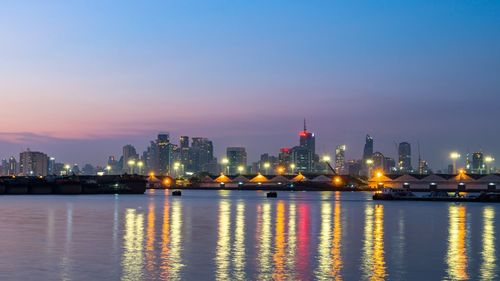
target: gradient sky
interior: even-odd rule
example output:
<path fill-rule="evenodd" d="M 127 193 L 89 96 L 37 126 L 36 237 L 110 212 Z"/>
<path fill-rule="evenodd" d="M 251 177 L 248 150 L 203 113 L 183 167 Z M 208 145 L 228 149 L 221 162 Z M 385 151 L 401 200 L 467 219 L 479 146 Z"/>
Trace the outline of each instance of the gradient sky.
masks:
<path fill-rule="evenodd" d="M 253 161 L 263 152 L 276 153 L 279 148 L 295 145 L 305 116 L 308 120 L 310 130 L 316 132 L 319 152 L 332 153 L 336 144 L 347 143 L 349 158 L 360 157 L 366 132 L 375 137 L 375 149 L 389 156 L 396 156 L 394 141 L 408 141 L 413 144 L 416 158 L 416 142 L 420 142 L 423 157 L 429 160 L 433 168 L 440 169 L 448 164 L 447 155 L 451 149 L 463 152 L 481 150 L 500 159 L 500 1 L 485 0 L 419 1 L 180 1 L 49 1 L 4 1 L 0 10 L 0 113 L 0 157 L 16 156 L 22 149 L 42 150 L 64 162 L 103 164 L 108 155 L 119 155 L 123 144 L 132 143 L 142 150 L 158 131 L 169 131 L 175 139 L 180 135 L 205 136 L 215 140 L 217 157 L 230 145 L 247 146 Z"/>

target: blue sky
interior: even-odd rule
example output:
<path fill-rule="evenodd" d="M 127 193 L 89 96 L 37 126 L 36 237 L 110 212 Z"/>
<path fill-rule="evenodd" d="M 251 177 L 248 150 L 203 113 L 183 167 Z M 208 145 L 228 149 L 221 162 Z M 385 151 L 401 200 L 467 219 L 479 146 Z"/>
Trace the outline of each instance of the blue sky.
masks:
<path fill-rule="evenodd" d="M 393 141 L 421 142 L 423 156 L 436 168 L 445 167 L 449 150 L 470 151 L 481 150 L 500 157 L 498 121 L 500 117 L 500 2 L 496 1 L 12 1 L 2 4 L 0 14 L 0 91 L 4 106 L 0 123 L 0 158 L 15 154 L 25 147 L 44 150 L 65 162 L 103 162 L 108 154 L 118 155 L 123 144 L 132 143 L 141 148 L 159 131 L 170 131 L 174 137 L 186 134 L 214 138 L 218 156 L 227 145 L 246 145 L 254 160 L 262 152 L 276 153 L 279 148 L 294 145 L 304 116 L 308 118 L 311 130 L 317 132 L 319 152 L 331 154 L 336 144 L 347 143 L 349 158 L 360 157 L 365 133 L 375 136 L 375 149 L 393 157 L 395 153 Z"/>

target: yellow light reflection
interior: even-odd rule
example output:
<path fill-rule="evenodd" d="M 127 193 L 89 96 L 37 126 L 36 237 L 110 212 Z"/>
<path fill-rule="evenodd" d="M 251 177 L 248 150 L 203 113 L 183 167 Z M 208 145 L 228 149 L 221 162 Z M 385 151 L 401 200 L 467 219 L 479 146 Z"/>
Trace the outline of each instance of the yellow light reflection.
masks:
<path fill-rule="evenodd" d="M 277 205 L 276 220 L 275 249 L 275 253 L 273 257 L 274 265 L 273 280 L 285 280 L 285 265 L 284 261 L 285 253 L 285 206 L 283 201 L 279 201 Z"/>
<path fill-rule="evenodd" d="M 336 280 L 342 280 L 341 271 L 343 267 L 343 262 L 341 253 L 342 245 L 342 230 L 341 213 L 341 209 L 340 192 L 337 191 L 335 195 L 334 222 L 333 220 L 333 224 L 334 228 L 333 231 L 333 235 L 332 258 L 332 269 L 331 276 Z"/>
<path fill-rule="evenodd" d="M 154 272 L 155 268 L 155 207 L 154 202 L 149 202 L 148 213 L 147 221 L 146 238 L 146 267 L 149 272 Z"/>
<path fill-rule="evenodd" d="M 316 273 L 316 280 L 329 280 L 332 278 L 328 275 L 330 274 L 331 266 L 332 235 L 331 226 L 332 228 L 331 221 L 332 211 L 330 202 L 323 202 L 321 206 L 321 227 L 318 247 L 319 261 L 319 267 Z"/>
<path fill-rule="evenodd" d="M 258 255 L 259 271 L 258 280 L 268 280 L 272 279 L 271 268 L 272 268 L 271 259 L 272 230 L 271 221 L 271 207 L 269 203 L 264 203 L 262 207 L 262 218 L 260 230 L 259 245 L 259 251 Z"/>
<path fill-rule="evenodd" d="M 125 217 L 124 248 L 123 252 L 122 263 L 123 273 L 122 280 L 139 280 L 143 279 L 143 274 L 142 270 L 143 266 L 143 259 L 144 219 L 144 215 L 136 213 L 136 209 L 127 209 Z"/>
<path fill-rule="evenodd" d="M 454 280 L 465 280 L 469 279 L 469 275 L 467 271 L 468 267 L 467 245 L 466 241 L 468 234 L 466 224 L 466 206 L 461 206 L 451 205 L 449 208 L 449 227 L 448 248 L 447 261 L 448 269 L 447 271 L 449 279 Z"/>
<path fill-rule="evenodd" d="M 245 267 L 246 263 L 245 236 L 245 203 L 242 201 L 237 204 L 236 217 L 235 233 L 234 252 L 234 275 L 232 280 L 246 280 L 246 276 Z"/>
<path fill-rule="evenodd" d="M 384 244 L 384 205 L 377 205 L 374 207 L 368 204 L 365 209 L 364 245 L 363 250 L 363 269 L 364 279 L 373 280 L 385 280 L 387 275 L 386 270 Z"/>
<path fill-rule="evenodd" d="M 480 269 L 480 276 L 481 280 L 493 280 L 497 279 L 496 268 L 495 233 L 495 209 L 490 206 L 486 206 L 483 211 L 483 225 L 482 248 L 482 263 Z"/>
<path fill-rule="evenodd" d="M 169 267 L 169 255 L 170 233 L 170 208 L 168 199 L 166 199 L 163 208 L 163 219 L 161 237 L 161 250 L 160 257 L 161 261 L 160 268 L 161 269 L 160 274 L 161 279 L 164 280 L 168 279 L 170 270 Z M 169 197 L 164 197 L 167 198 Z"/>
<path fill-rule="evenodd" d="M 230 268 L 231 232 L 231 207 L 230 203 L 225 200 L 221 200 L 219 204 L 218 236 L 215 261 L 216 263 L 216 280 L 230 280 L 230 276 L 229 272 Z"/>
<path fill-rule="evenodd" d="M 170 257 L 170 264 L 171 272 L 169 280 L 181 280 L 181 270 L 184 266 L 182 263 L 182 259 L 181 255 L 182 251 L 182 227 L 183 223 L 182 218 L 182 208 L 181 201 L 175 200 L 172 205 L 172 215 L 171 234 Z"/>

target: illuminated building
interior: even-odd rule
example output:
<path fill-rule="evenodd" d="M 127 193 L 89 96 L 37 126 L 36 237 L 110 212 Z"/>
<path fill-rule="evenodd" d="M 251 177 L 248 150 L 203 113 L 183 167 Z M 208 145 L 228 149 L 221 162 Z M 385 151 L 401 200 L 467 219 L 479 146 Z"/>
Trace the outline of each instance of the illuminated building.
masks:
<path fill-rule="evenodd" d="M 49 157 L 44 153 L 27 150 L 27 151 L 20 153 L 20 160 L 19 162 L 20 174 L 26 176 L 48 176 L 48 169 Z"/>
<path fill-rule="evenodd" d="M 156 142 L 158 156 L 157 154 L 158 164 L 156 169 L 159 174 L 167 174 L 170 172 L 170 168 L 172 163 L 172 152 L 173 148 L 170 142 L 170 138 L 169 133 L 159 133 Z"/>
<path fill-rule="evenodd" d="M 191 146 L 189 149 L 189 161 L 188 170 L 196 173 L 199 172 L 208 172 L 212 174 L 216 174 L 218 169 L 217 168 L 217 161 L 213 155 L 213 142 L 207 138 L 197 137 L 193 137 L 192 140 Z M 182 153 L 182 147 L 181 149 L 181 155 Z"/>
<path fill-rule="evenodd" d="M 346 145 L 339 145 L 336 147 L 335 154 L 335 170 L 337 174 L 345 174 L 346 172 L 345 161 L 345 157 Z"/>
<path fill-rule="evenodd" d="M 226 156 L 229 162 L 228 165 L 229 174 L 233 175 L 245 171 L 247 166 L 247 153 L 245 148 L 243 147 L 228 147 L 226 151 Z M 243 167 L 243 171 L 241 171 L 241 167 Z M 238 168 L 240 168 L 240 172 L 239 170 Z"/>
<path fill-rule="evenodd" d="M 411 145 L 407 142 L 403 142 L 399 144 L 398 151 L 399 160 L 398 165 L 399 172 L 405 173 L 409 173 L 413 172 L 413 170 L 411 162 Z"/>
<path fill-rule="evenodd" d="M 485 170 L 484 157 L 483 153 L 481 152 L 476 152 L 472 154 L 472 160 L 470 172 L 473 174 L 482 174 L 486 172 Z"/>
<path fill-rule="evenodd" d="M 292 161 L 296 166 L 296 170 L 300 172 L 314 172 L 315 168 L 315 161 L 317 157 L 315 153 L 315 135 L 307 130 L 306 124 L 306 120 L 304 120 L 304 129 L 299 133 L 300 139 L 300 145 L 295 147 L 291 149 L 292 155 Z"/>
<path fill-rule="evenodd" d="M 353 176 L 359 176 L 361 172 L 362 166 L 361 161 L 359 160 L 349 160 L 347 163 L 347 165 L 348 175 Z"/>
<path fill-rule="evenodd" d="M 278 156 L 278 160 L 279 164 L 287 167 L 292 163 L 291 150 L 292 149 L 286 148 L 281 148 Z"/>

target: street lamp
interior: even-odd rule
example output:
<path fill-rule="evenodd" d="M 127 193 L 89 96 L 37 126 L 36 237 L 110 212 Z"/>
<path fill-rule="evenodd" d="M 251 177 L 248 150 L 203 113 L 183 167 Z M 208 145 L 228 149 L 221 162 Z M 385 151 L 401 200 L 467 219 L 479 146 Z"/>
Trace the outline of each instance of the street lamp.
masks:
<path fill-rule="evenodd" d="M 368 159 L 364 162 L 366 162 L 366 165 L 368 169 L 367 173 L 368 171 L 368 178 L 371 178 L 371 174 L 372 166 L 374 163 L 373 159 Z"/>
<path fill-rule="evenodd" d="M 294 174 L 295 172 L 296 165 L 293 163 L 291 165 L 290 163 L 291 174 Z"/>
<path fill-rule="evenodd" d="M 138 172 L 141 176 L 142 174 L 142 168 L 144 165 L 145 164 L 141 161 L 140 160 L 137 164 L 138 168 Z"/>
<path fill-rule="evenodd" d="M 134 172 L 134 165 L 136 164 L 135 160 L 132 159 L 127 162 L 129 166 L 130 170 L 130 174 L 133 174 Z"/>
<path fill-rule="evenodd" d="M 106 169 L 108 175 L 111 174 L 112 167 L 109 165 L 108 166 L 107 164 Z"/>
<path fill-rule="evenodd" d="M 68 164 L 67 163 L 64 167 L 66 171 L 66 175 L 68 176 L 70 172 L 71 166 Z"/>
<path fill-rule="evenodd" d="M 453 161 L 453 172 L 455 175 L 457 167 L 456 166 L 457 159 L 458 159 L 462 156 L 457 152 L 451 152 L 450 155 L 450 157 Z"/>
<path fill-rule="evenodd" d="M 178 177 L 179 177 L 179 169 L 181 165 L 181 163 L 177 162 L 174 163 L 174 168 L 175 176 Z"/>
<path fill-rule="evenodd" d="M 223 158 L 222 161 L 221 161 L 224 166 L 225 166 L 224 169 L 226 172 L 226 174 L 229 174 L 229 163 L 230 163 L 228 158 Z"/>
<path fill-rule="evenodd" d="M 238 166 L 237 169 L 240 175 L 241 174 L 244 172 L 245 168 L 242 166 Z"/>
<path fill-rule="evenodd" d="M 490 170 L 492 170 L 492 167 L 490 167 L 490 164 L 496 160 L 491 156 L 486 156 L 484 160 L 486 164 L 486 169 L 487 173 L 490 173 Z"/>
<path fill-rule="evenodd" d="M 330 162 L 331 161 L 331 157 L 328 155 L 324 155 L 322 158 L 323 162 Z"/>
<path fill-rule="evenodd" d="M 269 169 L 271 165 L 269 162 L 265 162 L 267 163 L 264 163 L 264 169 L 265 167 L 266 175 L 270 174 L 269 173 Z"/>

